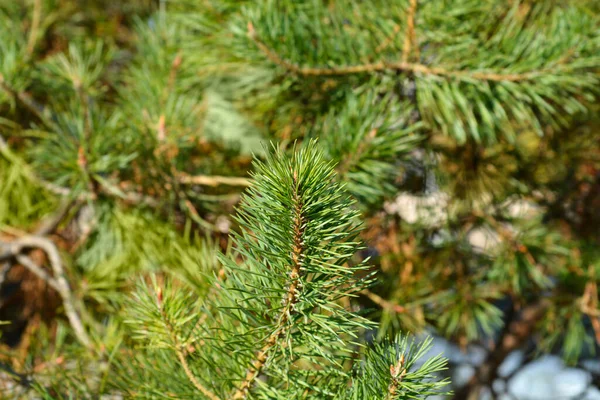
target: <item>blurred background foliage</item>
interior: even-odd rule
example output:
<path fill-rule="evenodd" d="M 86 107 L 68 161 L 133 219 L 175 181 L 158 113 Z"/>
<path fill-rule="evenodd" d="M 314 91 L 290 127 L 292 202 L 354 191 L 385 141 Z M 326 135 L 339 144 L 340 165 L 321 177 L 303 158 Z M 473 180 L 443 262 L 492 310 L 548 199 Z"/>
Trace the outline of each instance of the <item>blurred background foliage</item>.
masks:
<path fill-rule="evenodd" d="M 360 257 L 370 256 L 380 284 L 362 293 L 353 306 L 383 324 L 377 336 L 402 331 L 440 335 L 465 349 L 475 345 L 487 349 L 485 363 L 464 387 L 455 389 L 457 399 L 473 396 L 492 383 L 501 362 L 515 349 L 524 349 L 531 358 L 545 352 L 558 353 L 573 365 L 594 354 L 600 344 L 600 309 L 598 303 L 600 272 L 600 3 L 592 0 L 564 1 L 426 0 L 326 1 L 132 0 L 125 2 L 102 0 L 0 0 L 0 243 L 7 244 L 29 233 L 42 233 L 58 247 L 76 303 L 94 349 L 83 355 L 55 290 L 14 260 L 0 258 L 0 319 L 11 322 L 2 326 L 2 378 L 8 398 L 44 393 L 45 398 L 85 398 L 118 392 L 124 383 L 111 374 L 113 366 L 133 355 L 136 343 L 124 321 L 130 318 L 126 304 L 139 279 L 153 272 L 191 292 L 189 303 L 210 295 L 211 278 L 221 270 L 216 253 L 231 251 L 227 234 L 238 229 L 232 215 L 242 190 L 250 183 L 252 157 L 262 157 L 269 141 L 284 150 L 316 137 L 366 219 L 363 236 L 368 246 Z M 44 265 L 46 255 L 34 249 L 29 257 Z"/>

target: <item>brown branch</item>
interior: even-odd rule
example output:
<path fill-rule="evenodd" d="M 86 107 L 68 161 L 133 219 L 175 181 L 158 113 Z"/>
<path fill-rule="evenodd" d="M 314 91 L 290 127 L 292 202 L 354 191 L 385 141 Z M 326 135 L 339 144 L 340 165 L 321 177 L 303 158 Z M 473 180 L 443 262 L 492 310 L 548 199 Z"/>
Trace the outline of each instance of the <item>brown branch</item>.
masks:
<path fill-rule="evenodd" d="M 409 58 L 412 46 L 415 45 L 415 51 L 416 59 L 418 60 L 420 55 L 418 47 L 416 42 L 415 23 L 415 17 L 417 6 L 417 0 L 410 0 L 410 4 L 406 24 L 407 26 L 404 41 L 402 59 L 403 62 L 407 62 Z"/>
<path fill-rule="evenodd" d="M 298 294 L 300 282 L 301 266 L 301 260 L 304 249 L 303 245 L 304 225 L 305 221 L 303 216 L 302 203 L 299 192 L 297 172 L 293 170 L 293 181 L 294 189 L 293 201 L 294 205 L 293 214 L 293 224 L 294 240 L 292 252 L 292 261 L 290 277 L 291 282 L 284 299 L 284 307 L 277 320 L 275 330 L 271 333 L 266 342 L 256 355 L 255 359 L 248 368 L 244 379 L 234 393 L 231 399 L 245 399 L 252 385 L 262 370 L 267 360 L 269 353 L 288 329 L 288 322 L 293 311 L 293 307 L 298 301 Z"/>
<path fill-rule="evenodd" d="M 75 301 L 65 274 L 61 259 L 58 250 L 52 241 L 46 238 L 39 236 L 24 236 L 7 245 L 8 255 L 14 258 L 25 267 L 35 274 L 58 292 L 62 299 L 65 313 L 74 331 L 76 338 L 87 348 L 91 348 L 91 342 L 84 328 L 75 306 Z M 50 265 L 53 271 L 53 276 L 50 275 L 36 264 L 28 257 L 20 253 L 29 248 L 40 248 L 47 254 Z M 0 254 L 0 260 L 7 254 Z"/>
<path fill-rule="evenodd" d="M 369 299 L 384 309 L 396 313 L 402 313 L 406 312 L 406 308 L 398 304 L 391 302 L 372 292 L 368 289 L 364 289 L 361 293 L 366 295 Z"/>
<path fill-rule="evenodd" d="M 77 199 L 66 199 L 62 201 L 62 202 L 57 212 L 43 220 L 39 227 L 36 229 L 35 234 L 37 236 L 45 236 L 50 234 L 56 230 L 60 224 L 71 210 L 74 206 L 78 208 L 81 204 Z"/>
<path fill-rule="evenodd" d="M 432 67 L 417 63 L 412 63 L 401 61 L 381 61 L 355 65 L 326 68 L 310 67 L 302 67 L 288 60 L 284 59 L 262 42 L 259 38 L 252 24 L 248 22 L 248 36 L 270 61 L 296 74 L 306 76 L 335 76 L 364 73 L 372 73 L 393 70 L 428 75 L 461 79 L 470 79 L 501 82 L 505 81 L 514 82 L 524 81 L 534 79 L 545 71 L 534 71 L 523 73 L 502 73 L 475 71 L 457 70 L 451 70 L 440 67 Z"/>
<path fill-rule="evenodd" d="M 593 275 L 593 268 L 590 266 L 589 270 L 590 280 L 586 283 L 583 295 L 581 301 L 581 309 L 583 313 L 587 315 L 590 320 L 597 344 L 600 345 L 600 310 L 598 310 L 598 287 Z"/>
<path fill-rule="evenodd" d="M 212 400 L 219 400 L 219 398 L 203 386 L 197 379 L 193 374 L 185 357 L 184 351 L 180 348 L 176 348 L 176 353 L 179 360 L 183 368 L 186 375 L 193 385 L 207 397 Z"/>
<path fill-rule="evenodd" d="M 251 180 L 246 178 L 240 177 L 219 176 L 197 175 L 188 175 L 184 173 L 180 173 L 178 179 L 179 183 L 184 184 L 188 184 L 210 186 L 228 185 L 229 186 L 250 186 Z"/>
<path fill-rule="evenodd" d="M 389 46 L 394 40 L 396 35 L 400 32 L 401 28 L 402 27 L 398 24 L 397 24 L 393 26 L 392 34 L 388 37 L 376 47 L 375 51 L 375 55 L 379 53 Z"/>

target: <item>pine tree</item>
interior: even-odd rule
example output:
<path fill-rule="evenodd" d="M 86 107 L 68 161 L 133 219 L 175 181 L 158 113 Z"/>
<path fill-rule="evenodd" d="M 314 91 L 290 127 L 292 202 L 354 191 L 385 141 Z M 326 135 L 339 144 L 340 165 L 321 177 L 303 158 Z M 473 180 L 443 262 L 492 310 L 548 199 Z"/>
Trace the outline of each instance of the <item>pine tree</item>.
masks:
<path fill-rule="evenodd" d="M 127 397 L 420 398 L 442 386 L 432 375 L 443 367 L 442 359 L 424 354 L 429 342 L 412 343 L 409 334 L 434 333 L 465 349 L 479 346 L 487 355 L 468 384 L 454 390 L 457 399 L 481 395 L 498 377 L 498 367 L 514 349 L 524 350 L 527 361 L 550 351 L 577 365 L 600 346 L 599 290 L 600 270 L 600 137 L 598 133 L 600 62 L 600 9 L 597 1 L 519 0 L 232 1 L 228 0 L 131 2 L 56 0 L 0 1 L 0 320 L 9 320 L 2 328 L 12 385 L 7 397 L 92 398 L 118 393 Z"/>

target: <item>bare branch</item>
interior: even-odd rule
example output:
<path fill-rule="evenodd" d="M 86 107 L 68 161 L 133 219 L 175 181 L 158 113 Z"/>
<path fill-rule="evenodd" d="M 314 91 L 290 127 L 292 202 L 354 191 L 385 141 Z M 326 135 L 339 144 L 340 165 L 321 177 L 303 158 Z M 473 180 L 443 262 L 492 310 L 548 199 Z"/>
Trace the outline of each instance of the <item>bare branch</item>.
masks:
<path fill-rule="evenodd" d="M 404 62 L 408 62 L 411 51 L 413 45 L 415 49 L 414 49 L 417 61 L 419 57 L 419 50 L 417 46 L 416 40 L 415 27 L 415 17 L 417 5 L 417 0 L 410 0 L 410 5 L 407 18 L 406 25 L 407 25 L 406 30 L 404 41 L 402 60 Z"/>
<path fill-rule="evenodd" d="M 16 254 L 15 258 L 18 263 L 22 265 L 35 275 L 46 283 L 51 287 L 57 291 L 59 291 L 59 287 L 56 281 L 52 277 L 48 272 L 39 266 L 29 257 L 21 254 Z"/>
<path fill-rule="evenodd" d="M 385 310 L 390 311 L 396 313 L 405 313 L 407 308 L 389 301 L 374 293 L 367 289 L 364 289 L 361 293 L 366 295 L 369 299 L 378 305 Z"/>
<path fill-rule="evenodd" d="M 251 182 L 250 179 L 245 178 L 241 177 L 217 176 L 199 175 L 188 175 L 181 173 L 178 178 L 179 183 L 185 184 L 189 184 L 209 186 L 217 186 L 221 185 L 236 186 L 249 186 Z"/>
<path fill-rule="evenodd" d="M 52 241 L 46 238 L 38 236 L 24 236 L 6 246 L 9 250 L 0 255 L 0 261 L 5 257 L 14 258 L 25 267 L 57 291 L 62 299 L 66 315 L 74 331 L 76 338 L 86 347 L 91 348 L 91 342 L 84 328 L 75 306 L 75 302 L 68 282 L 65 275 L 61 258 L 57 248 Z M 20 253 L 29 248 L 40 248 L 47 254 L 49 262 L 53 271 L 53 276 L 51 276 L 28 257 Z"/>
<path fill-rule="evenodd" d="M 55 231 L 60 223 L 61 223 L 73 207 L 82 204 L 77 200 L 70 199 L 66 199 L 62 201 L 61 205 L 56 213 L 50 216 L 42 222 L 38 228 L 35 233 L 36 236 L 44 236 L 49 234 Z"/>

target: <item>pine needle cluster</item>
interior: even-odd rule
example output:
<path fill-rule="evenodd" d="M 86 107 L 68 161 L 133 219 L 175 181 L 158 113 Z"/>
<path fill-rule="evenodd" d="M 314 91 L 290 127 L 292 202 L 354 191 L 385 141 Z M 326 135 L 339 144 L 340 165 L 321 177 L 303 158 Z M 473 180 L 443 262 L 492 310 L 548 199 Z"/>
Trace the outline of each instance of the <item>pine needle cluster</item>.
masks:
<path fill-rule="evenodd" d="M 8 398 L 101 398 L 107 396 L 154 398 L 420 398 L 444 390 L 444 360 L 425 351 L 431 342 L 412 338 L 437 335 L 464 349 L 480 347 L 486 354 L 468 384 L 452 388 L 457 400 L 492 390 L 501 364 L 514 349 L 523 351 L 528 361 L 543 353 L 557 353 L 574 366 L 598 353 L 600 341 L 600 119 L 600 2 L 592 0 L 413 0 L 333 1 L 133 0 L 122 4 L 107 0 L 0 0 L 0 316 L 2 337 L 0 382 Z"/>

